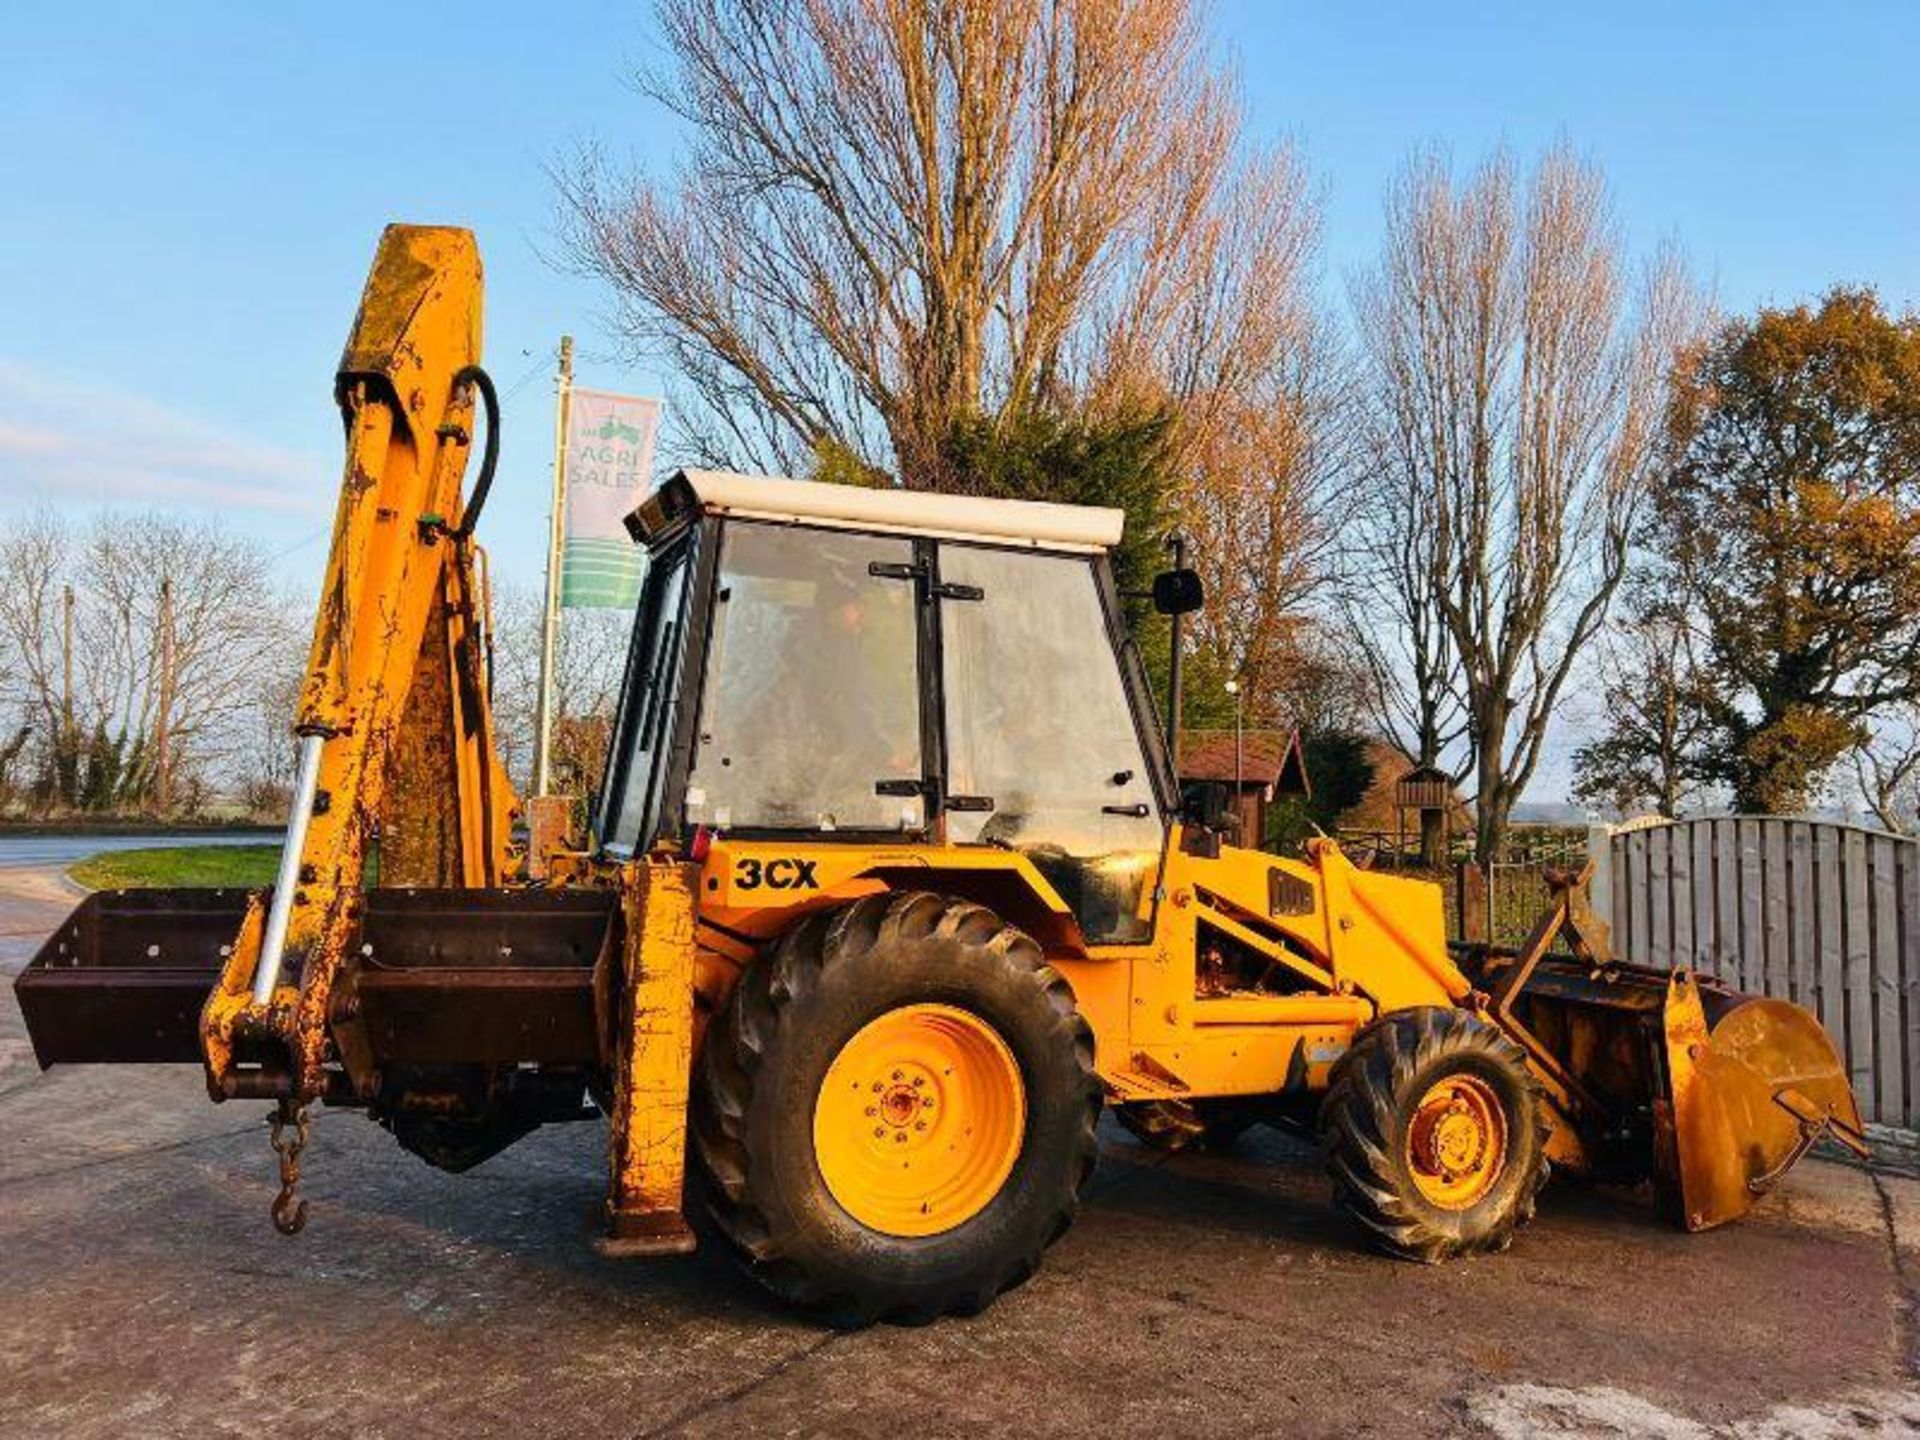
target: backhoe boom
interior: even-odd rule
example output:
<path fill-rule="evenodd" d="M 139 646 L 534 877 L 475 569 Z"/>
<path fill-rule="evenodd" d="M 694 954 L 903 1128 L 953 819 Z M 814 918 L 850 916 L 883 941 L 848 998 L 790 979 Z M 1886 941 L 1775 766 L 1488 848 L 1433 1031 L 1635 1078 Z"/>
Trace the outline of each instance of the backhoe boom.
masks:
<path fill-rule="evenodd" d="M 369 841 L 378 831 L 380 871 L 389 885 L 489 887 L 504 879 L 515 800 L 494 751 L 484 637 L 486 604 L 460 485 L 473 441 L 475 398 L 489 384 L 480 370 L 482 278 L 477 246 L 464 229 L 395 225 L 383 234 L 334 387 L 347 433 L 347 458 L 297 721 L 301 760 L 280 874 L 263 916 L 248 916 L 201 1022 L 209 1085 L 215 1099 L 247 1094 L 301 1103 L 326 1095 L 334 1049 L 328 1033 L 334 981 L 357 922 Z M 358 1092 L 374 1089 L 371 1059 L 348 1021 L 336 1047 Z"/>

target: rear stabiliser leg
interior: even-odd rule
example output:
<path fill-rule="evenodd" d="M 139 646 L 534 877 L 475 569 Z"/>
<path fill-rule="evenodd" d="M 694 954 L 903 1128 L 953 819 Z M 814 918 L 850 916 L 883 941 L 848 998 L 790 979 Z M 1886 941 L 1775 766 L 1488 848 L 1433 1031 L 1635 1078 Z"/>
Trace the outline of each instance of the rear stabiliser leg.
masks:
<path fill-rule="evenodd" d="M 695 892 L 699 867 L 668 861 L 651 861 L 627 867 L 622 876 L 623 941 L 618 955 L 608 959 L 620 972 L 600 993 L 612 996 L 613 1106 L 609 1135 L 609 1191 L 605 1206 L 605 1231 L 595 1244 L 602 1256 L 625 1257 L 690 1253 L 696 1242 L 682 1215 L 687 1130 L 687 1110 L 692 1058 Z"/>

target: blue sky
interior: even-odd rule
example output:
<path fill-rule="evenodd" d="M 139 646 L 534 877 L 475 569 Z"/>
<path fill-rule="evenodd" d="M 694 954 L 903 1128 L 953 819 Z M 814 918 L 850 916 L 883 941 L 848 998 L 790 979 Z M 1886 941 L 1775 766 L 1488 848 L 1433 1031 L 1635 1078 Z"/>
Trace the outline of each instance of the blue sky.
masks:
<path fill-rule="evenodd" d="M 38 501 L 211 507 L 279 550 L 289 585 L 311 585 L 321 564 L 340 450 L 330 377 L 379 227 L 393 219 L 469 224 L 478 231 L 488 269 L 488 364 L 508 397 L 503 469 L 486 530 L 502 573 L 532 583 L 541 561 L 550 404 L 547 356 L 562 330 L 579 336 L 581 382 L 652 393 L 663 378 L 614 365 L 596 326 L 597 292 L 544 260 L 553 212 L 546 165 L 582 139 L 654 166 L 673 152 L 668 120 L 624 83 L 625 70 L 652 52 L 643 4 L 551 0 L 539 6 L 83 5 L 21 7 L 5 28 L 8 81 L 0 96 L 0 510 Z M 1327 192 L 1327 273 L 1332 286 L 1376 244 L 1381 187 L 1412 145 L 1439 141 L 1467 160 L 1503 139 L 1525 154 L 1563 134 L 1607 168 L 1622 222 L 1637 244 L 1676 239 L 1728 307 L 1799 298 L 1841 280 L 1874 283 L 1896 305 L 1920 303 L 1920 183 L 1912 153 L 1920 112 L 1911 59 L 1920 48 L 1920 8 L 1910 4 L 1310 5 L 1229 1 L 1216 10 L 1217 43 L 1239 63 L 1255 134 L 1292 137 Z"/>

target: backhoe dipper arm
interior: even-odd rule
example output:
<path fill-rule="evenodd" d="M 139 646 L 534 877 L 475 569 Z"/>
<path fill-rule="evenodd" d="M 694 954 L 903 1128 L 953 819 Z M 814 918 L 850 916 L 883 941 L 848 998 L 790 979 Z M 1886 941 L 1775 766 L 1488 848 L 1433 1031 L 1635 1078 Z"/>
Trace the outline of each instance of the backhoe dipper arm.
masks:
<path fill-rule="evenodd" d="M 357 926 L 367 843 L 379 826 L 383 883 L 425 886 L 492 886 L 503 878 L 514 799 L 495 752 L 484 643 L 485 603 L 459 490 L 472 443 L 476 392 L 493 402 L 480 357 L 482 274 L 475 238 L 465 229 L 393 225 L 383 234 L 335 381 L 348 442 L 345 469 L 297 721 L 301 758 L 281 866 L 271 899 L 251 912 L 201 1020 L 209 1086 L 216 1099 L 247 1095 L 303 1102 L 324 1094 L 333 985 Z M 358 1064 L 348 1024 L 339 1047 L 356 1092 L 378 1087 L 370 1062 Z"/>

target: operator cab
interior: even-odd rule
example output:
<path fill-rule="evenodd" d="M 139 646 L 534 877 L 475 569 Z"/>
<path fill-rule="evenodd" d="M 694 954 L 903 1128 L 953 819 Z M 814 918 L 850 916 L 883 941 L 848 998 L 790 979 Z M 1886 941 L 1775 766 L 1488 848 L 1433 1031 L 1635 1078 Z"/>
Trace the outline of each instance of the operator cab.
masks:
<path fill-rule="evenodd" d="M 1126 630 L 1107 552 L 1121 537 L 1119 510 L 875 490 L 756 476 L 680 471 L 628 519 L 649 557 L 596 825 L 604 852 L 618 859 L 643 853 L 661 838 L 688 842 L 696 830 L 739 837 L 998 846 L 1025 854 L 1071 906 L 1089 943 L 1145 942 L 1152 933 L 1147 899 L 1177 795 L 1143 670 Z"/>

